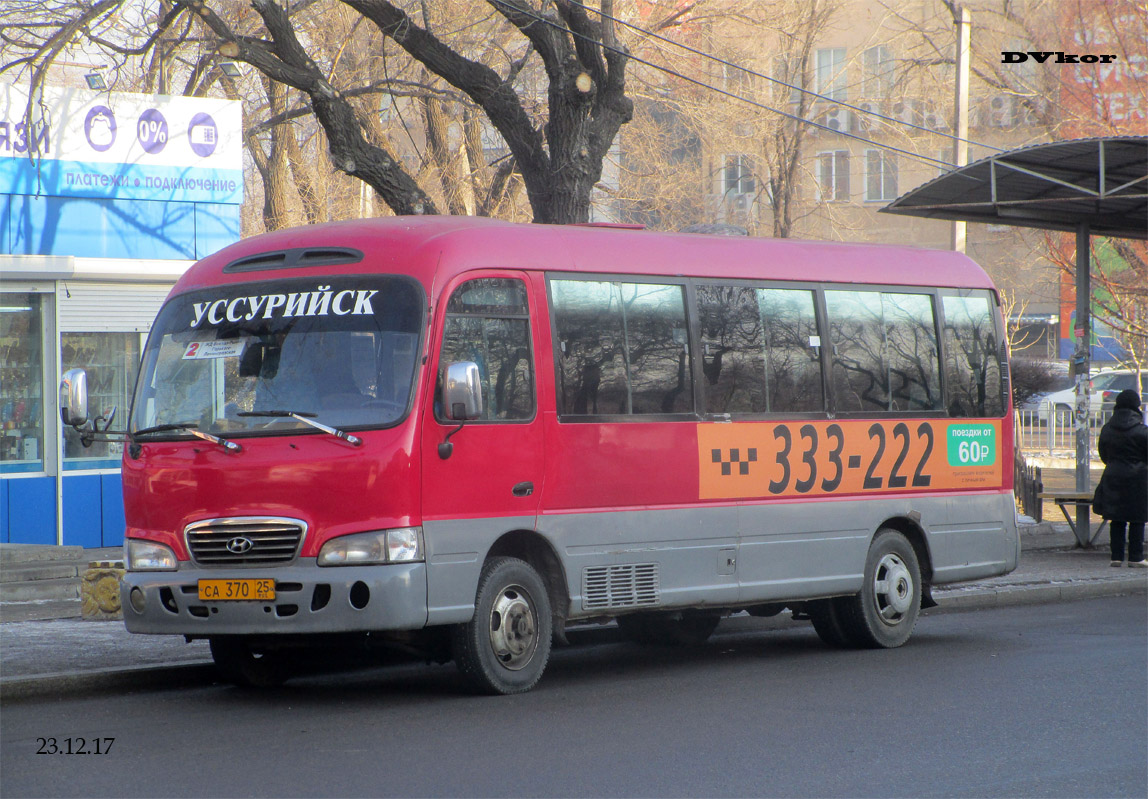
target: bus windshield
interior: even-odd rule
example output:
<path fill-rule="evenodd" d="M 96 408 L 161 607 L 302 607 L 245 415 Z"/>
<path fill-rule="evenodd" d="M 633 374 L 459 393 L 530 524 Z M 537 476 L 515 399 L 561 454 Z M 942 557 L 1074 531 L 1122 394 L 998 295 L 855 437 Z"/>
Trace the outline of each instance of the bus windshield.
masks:
<path fill-rule="evenodd" d="M 420 286 L 406 278 L 341 277 L 226 286 L 182 295 L 171 300 L 160 313 L 148 342 L 134 399 L 130 430 L 135 434 L 184 436 L 189 428 L 219 436 L 295 432 L 313 428 L 288 412 L 338 428 L 384 427 L 404 417 L 411 392 L 424 304 Z"/>

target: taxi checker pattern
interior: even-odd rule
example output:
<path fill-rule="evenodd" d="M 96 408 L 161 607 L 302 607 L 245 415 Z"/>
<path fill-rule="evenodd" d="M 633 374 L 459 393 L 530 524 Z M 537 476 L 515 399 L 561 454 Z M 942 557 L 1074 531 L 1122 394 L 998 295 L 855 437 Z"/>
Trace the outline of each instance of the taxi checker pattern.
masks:
<path fill-rule="evenodd" d="M 712 452 L 712 462 L 721 465 L 721 474 L 726 477 L 732 474 L 733 465 L 737 464 L 739 475 L 749 475 L 749 464 L 757 461 L 757 448 L 750 448 L 746 450 L 746 460 L 740 460 L 741 450 L 737 448 L 728 449 L 729 455 L 728 459 L 723 458 L 721 449 L 714 448 Z"/>

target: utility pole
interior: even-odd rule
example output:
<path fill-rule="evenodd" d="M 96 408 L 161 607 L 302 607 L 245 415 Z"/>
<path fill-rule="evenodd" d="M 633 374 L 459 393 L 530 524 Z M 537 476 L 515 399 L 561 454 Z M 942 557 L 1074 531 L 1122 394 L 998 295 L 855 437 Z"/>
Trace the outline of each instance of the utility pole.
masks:
<path fill-rule="evenodd" d="M 955 84 L 953 158 L 954 167 L 958 169 L 968 164 L 968 108 L 970 63 L 971 15 L 966 7 L 951 7 L 956 29 L 956 61 Z M 963 253 L 966 248 L 966 222 L 961 219 L 951 222 L 951 249 Z"/>
<path fill-rule="evenodd" d="M 1079 343 L 1073 358 L 1073 367 L 1076 391 L 1074 412 L 1075 444 L 1075 487 L 1079 495 L 1091 495 L 1090 465 L 1090 363 L 1091 333 L 1090 228 L 1088 222 L 1083 221 L 1078 224 L 1076 235 L 1076 309 L 1075 332 Z M 1076 535 L 1079 547 L 1089 547 L 1091 535 L 1088 504 L 1077 504 L 1076 509 Z"/>

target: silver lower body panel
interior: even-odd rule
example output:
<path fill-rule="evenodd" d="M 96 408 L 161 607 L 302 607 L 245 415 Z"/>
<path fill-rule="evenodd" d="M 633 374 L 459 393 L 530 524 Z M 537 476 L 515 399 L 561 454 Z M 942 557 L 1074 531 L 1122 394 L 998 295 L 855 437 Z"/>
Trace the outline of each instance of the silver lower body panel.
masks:
<path fill-rule="evenodd" d="M 426 566 L 422 563 L 322 568 L 312 560 L 276 568 L 208 569 L 190 567 L 174 572 L 128 572 L 121 583 L 121 598 L 125 625 L 129 632 L 151 634 L 214 635 L 309 634 L 421 629 L 427 622 Z M 203 601 L 198 598 L 198 579 L 244 579 L 267 578 L 276 580 L 276 599 L 268 601 Z"/>

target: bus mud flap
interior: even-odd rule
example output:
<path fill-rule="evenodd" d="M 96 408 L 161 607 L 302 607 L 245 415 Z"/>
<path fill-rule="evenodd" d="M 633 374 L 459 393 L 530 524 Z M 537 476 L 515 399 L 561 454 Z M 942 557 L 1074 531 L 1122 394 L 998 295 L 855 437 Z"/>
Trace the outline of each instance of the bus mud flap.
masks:
<path fill-rule="evenodd" d="M 922 587 L 920 608 L 923 610 L 929 608 L 936 607 L 940 604 L 931 596 L 931 586 L 926 583 Z"/>

